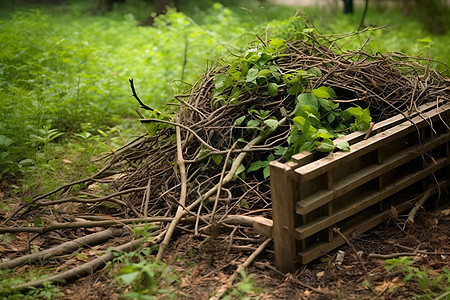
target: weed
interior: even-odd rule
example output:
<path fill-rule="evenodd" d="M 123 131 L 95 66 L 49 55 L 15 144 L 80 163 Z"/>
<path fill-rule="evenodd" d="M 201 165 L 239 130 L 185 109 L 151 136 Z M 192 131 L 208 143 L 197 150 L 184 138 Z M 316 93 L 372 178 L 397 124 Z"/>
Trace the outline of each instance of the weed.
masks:
<path fill-rule="evenodd" d="M 415 295 L 415 298 L 420 299 L 447 299 L 450 295 L 450 270 L 443 268 L 441 272 L 438 275 L 432 276 L 429 270 L 414 266 L 414 260 L 410 257 L 401 257 L 399 258 L 386 260 L 385 264 L 385 268 L 388 272 L 394 269 L 399 269 L 404 275 L 403 282 L 411 282 L 417 285 L 423 293 Z"/>

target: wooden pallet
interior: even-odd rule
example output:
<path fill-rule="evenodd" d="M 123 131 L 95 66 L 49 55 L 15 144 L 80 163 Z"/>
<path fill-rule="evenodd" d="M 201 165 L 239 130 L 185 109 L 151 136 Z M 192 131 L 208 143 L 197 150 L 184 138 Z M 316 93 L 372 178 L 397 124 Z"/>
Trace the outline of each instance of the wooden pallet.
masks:
<path fill-rule="evenodd" d="M 410 197 L 419 195 L 429 186 L 436 184 L 438 179 L 441 190 L 450 185 L 450 130 L 448 126 L 450 118 L 450 103 L 442 103 L 438 108 L 434 102 L 419 107 L 420 113 L 407 117 L 401 114 L 374 125 L 370 138 L 364 139 L 366 132 L 356 132 L 339 139 L 336 143 L 346 140 L 351 144 L 350 152 L 336 152 L 331 155 L 326 155 L 319 153 L 301 153 L 293 156 L 291 161 L 283 164 L 275 161 L 270 163 L 273 223 L 272 233 L 275 247 L 276 267 L 283 272 L 294 272 L 301 264 L 305 264 L 323 255 L 344 243 L 343 239 L 332 230 L 339 227 L 341 232 L 347 236 L 357 235 L 377 225 L 391 217 L 391 205 L 400 213 L 410 208 L 414 203 Z"/>

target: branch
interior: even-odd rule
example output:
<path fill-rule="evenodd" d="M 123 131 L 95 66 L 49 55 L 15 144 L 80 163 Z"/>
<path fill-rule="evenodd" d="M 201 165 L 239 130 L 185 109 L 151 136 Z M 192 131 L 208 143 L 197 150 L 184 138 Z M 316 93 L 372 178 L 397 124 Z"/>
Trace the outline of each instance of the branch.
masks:
<path fill-rule="evenodd" d="M 34 262 L 44 260 L 53 257 L 63 255 L 61 254 L 71 253 L 84 246 L 92 246 L 100 243 L 111 238 L 121 236 L 126 230 L 119 228 L 109 228 L 109 229 L 99 232 L 94 233 L 84 237 L 78 238 L 72 241 L 69 241 L 57 246 L 46 250 L 31 254 L 22 256 L 0 264 L 0 270 L 5 269 L 9 269 L 14 268 L 26 263 L 30 264 Z"/>
<path fill-rule="evenodd" d="M 0 234 L 8 233 L 23 232 L 35 233 L 42 234 L 51 231 L 63 229 L 82 228 L 105 227 L 130 224 L 136 223 L 159 222 L 168 222 L 174 219 L 170 217 L 151 217 L 149 218 L 121 219 L 115 220 L 87 221 L 82 221 L 62 223 L 57 223 L 55 222 L 43 227 L 10 227 L 12 228 L 4 227 L 0 227 Z"/>
<path fill-rule="evenodd" d="M 407 221 L 405 225 L 407 224 L 409 227 L 409 229 L 413 228 L 415 215 L 417 212 L 422 206 L 426 200 L 430 197 L 436 187 L 432 186 L 425 191 L 423 195 L 417 202 L 414 206 L 413 208 L 408 215 Z"/>
<path fill-rule="evenodd" d="M 272 238 L 268 238 L 249 256 L 243 264 L 239 265 L 237 269 L 235 271 L 228 279 L 226 283 L 216 292 L 214 296 L 209 299 L 212 300 L 217 300 L 222 299 L 222 297 L 226 292 L 228 289 L 232 287 L 234 282 L 238 275 L 239 274 L 251 265 L 256 258 L 266 247 L 272 240 Z"/>
<path fill-rule="evenodd" d="M 365 275 L 368 286 L 371 291 L 375 294 L 377 294 L 377 293 L 373 288 L 371 282 L 371 280 L 364 263 L 360 255 L 359 256 L 354 246 L 345 236 L 345 235 L 340 232 L 339 228 L 334 228 L 333 231 L 337 233 L 350 247 L 360 263 L 363 271 Z"/>
<path fill-rule="evenodd" d="M 177 153 L 177 162 L 179 169 L 181 180 L 181 187 L 179 205 L 177 209 L 176 214 L 174 218 L 170 224 L 163 241 L 161 243 L 157 254 L 155 260 L 157 261 L 161 260 L 172 236 L 179 222 L 184 215 L 185 211 L 184 209 L 186 201 L 187 189 L 187 181 L 186 170 L 183 156 L 182 151 L 181 132 L 179 127 L 176 127 Z"/>
<path fill-rule="evenodd" d="M 159 122 L 164 123 L 176 126 L 176 127 L 180 127 L 188 131 L 194 135 L 199 141 L 209 149 L 213 151 L 219 151 L 219 150 L 211 146 L 207 143 L 194 131 L 190 128 L 182 124 L 164 120 L 151 118 L 147 118 L 149 119 L 142 119 L 138 120 L 142 123 L 144 123 Z"/>
<path fill-rule="evenodd" d="M 132 78 L 129 79 L 129 80 L 132 92 L 132 96 L 139 102 L 141 108 L 152 111 L 154 111 L 156 110 L 152 108 L 143 103 L 138 96 L 135 90 L 134 83 Z"/>

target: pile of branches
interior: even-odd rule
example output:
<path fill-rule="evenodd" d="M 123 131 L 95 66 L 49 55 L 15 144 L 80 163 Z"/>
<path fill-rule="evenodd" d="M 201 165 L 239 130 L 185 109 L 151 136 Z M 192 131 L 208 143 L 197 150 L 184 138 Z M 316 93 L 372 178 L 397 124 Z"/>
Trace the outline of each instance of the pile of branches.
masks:
<path fill-rule="evenodd" d="M 29 232 L 41 235 L 55 230 L 66 231 L 76 228 L 111 227 L 101 233 L 103 238 L 93 238 L 97 243 L 111 237 L 124 235 L 131 224 L 157 223 L 152 238 L 134 238 L 131 233 L 125 243 L 115 248 L 119 251 L 129 251 L 143 244 L 159 244 L 159 249 L 155 259 L 161 260 L 174 235 L 183 233 L 197 236 L 199 243 L 206 239 L 217 239 L 222 233 L 238 235 L 235 226 L 251 227 L 238 241 L 242 244 L 245 236 L 252 234 L 251 226 L 257 217 L 271 218 L 271 201 L 269 178 L 265 179 L 260 172 L 242 173 L 242 166 L 247 167 L 255 160 L 264 160 L 280 145 L 285 145 L 292 126 L 291 115 L 296 106 L 296 97 L 288 93 L 288 87 L 280 83 L 277 96 L 269 95 L 265 86 L 242 92 L 234 102 L 213 105 L 215 87 L 214 79 L 217 74 L 226 73 L 230 66 L 225 65 L 208 71 L 186 94 L 176 96 L 180 107 L 174 119 L 157 118 L 158 112 L 145 104 L 139 97 L 130 78 L 133 96 L 139 101 L 142 109 L 151 111 L 155 118 L 147 118 L 138 110 L 141 123 L 157 123 L 158 131 L 153 135 L 144 135 L 105 157 L 104 168 L 88 178 L 66 184 L 51 192 L 35 197 L 32 202 L 21 205 L 3 224 L 0 232 Z M 361 51 L 343 52 L 315 39 L 288 41 L 282 55 L 272 61 L 282 75 L 313 68 L 320 69 L 321 76 L 310 78 L 307 91 L 326 85 L 336 92 L 334 102 L 349 106 L 356 104 L 370 109 L 374 123 L 400 113 L 406 115 L 414 112 L 421 104 L 432 101 L 448 101 L 450 97 L 449 81 L 438 72 L 430 69 L 428 64 L 400 53 L 371 54 Z M 61 213 L 56 221 L 40 227 L 8 227 L 19 211 L 23 215 L 40 213 L 47 206 L 52 206 Z M 267 111 L 279 121 L 277 128 L 265 130 L 263 134 L 257 129 L 239 127 L 236 123 L 237 118 L 249 115 L 252 109 Z M 103 266 L 110 257 L 108 253 L 70 273 L 59 274 L 46 280 L 70 279 Z M 21 257 L 0 265 L 0 269 L 11 268 L 22 264 L 61 254 L 50 249 L 51 253 L 39 252 L 45 256 Z M 78 214 L 67 220 L 61 211 L 71 203 L 79 203 Z M 255 235 L 251 243 L 261 243 L 260 252 L 271 240 Z M 64 252 L 70 252 L 81 245 L 77 242 L 64 248 Z M 25 284 L 15 288 L 20 289 L 40 285 L 41 281 Z M 234 276 L 254 258 L 253 256 L 237 269 Z M 112 218 L 101 217 L 108 213 Z M 94 241 L 83 241 L 85 245 Z M 268 41 L 261 41 L 264 47 Z"/>

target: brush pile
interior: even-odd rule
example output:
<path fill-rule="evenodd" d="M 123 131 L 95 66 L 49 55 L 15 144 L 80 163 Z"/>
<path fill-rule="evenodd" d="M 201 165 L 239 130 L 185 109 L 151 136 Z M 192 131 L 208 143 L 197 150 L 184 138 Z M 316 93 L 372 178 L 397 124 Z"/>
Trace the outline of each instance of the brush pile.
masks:
<path fill-rule="evenodd" d="M 264 239 L 243 228 L 251 224 L 254 217 L 271 218 L 271 196 L 267 167 L 270 160 L 284 161 L 303 147 L 292 148 L 293 141 L 301 134 L 292 134 L 299 109 L 299 95 L 315 95 L 322 106 L 331 105 L 327 112 L 340 109 L 334 117 L 328 118 L 327 131 L 347 133 L 352 121 L 347 117 L 339 119 L 338 113 L 356 105 L 370 110 L 372 123 L 400 113 L 407 115 L 416 111 L 417 107 L 426 102 L 450 101 L 449 80 L 427 66 L 427 60 L 408 57 L 400 53 L 370 54 L 362 51 L 344 52 L 335 46 L 336 42 L 317 35 L 310 28 L 304 28 L 285 38 L 260 39 L 248 52 L 208 71 L 185 95 L 176 96 L 181 108 L 172 119 L 145 105 L 139 98 L 130 79 L 134 96 L 153 118 L 146 118 L 140 111 L 141 121 L 153 134 L 142 136 L 105 158 L 104 168 L 91 177 L 67 184 L 52 192 L 35 197 L 31 204 L 24 204 L 2 224 L 10 225 L 19 212 L 44 214 L 46 207 L 53 206 L 57 212 L 55 222 L 30 230 L 29 226 L 12 230 L 45 234 L 53 230 L 63 233 L 78 228 L 119 226 L 125 228 L 129 224 L 156 223 L 150 244 L 160 244 L 156 259 L 164 260 L 164 252 L 174 241 L 173 234 L 194 236 L 201 246 L 207 240 L 223 240 L 227 238 L 236 246 L 260 244 Z M 134 244 L 120 249 L 130 250 L 150 240 L 146 237 Z M 322 136 L 318 141 L 336 137 L 334 132 L 331 136 Z M 67 220 L 68 206 L 73 215 Z M 19 288 L 37 286 L 33 283 Z M 2 232 L 10 232 L 7 227 L 3 227 Z"/>

